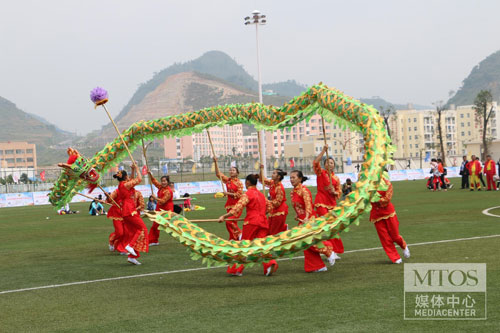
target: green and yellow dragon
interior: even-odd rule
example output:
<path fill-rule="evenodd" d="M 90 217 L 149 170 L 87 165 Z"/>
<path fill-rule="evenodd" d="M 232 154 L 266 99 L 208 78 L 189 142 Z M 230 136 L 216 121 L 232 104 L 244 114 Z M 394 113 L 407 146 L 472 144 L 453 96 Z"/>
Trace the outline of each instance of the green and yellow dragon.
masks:
<path fill-rule="evenodd" d="M 311 87 L 306 91 L 280 107 L 268 106 L 257 103 L 221 105 L 173 116 L 135 123 L 122 133 L 125 142 L 132 151 L 144 140 L 150 140 L 161 137 L 180 137 L 202 131 L 210 127 L 248 123 L 259 129 L 270 131 L 290 127 L 318 113 L 328 121 L 332 121 L 362 133 L 364 140 L 364 161 L 360 170 L 356 187 L 335 209 L 325 216 L 310 220 L 308 223 L 278 234 L 254 240 L 228 241 L 206 231 L 182 216 L 167 213 L 162 215 L 149 216 L 165 231 L 191 250 L 193 259 L 201 259 L 208 264 L 223 265 L 230 263 L 253 264 L 275 258 L 292 255 L 313 245 L 321 246 L 321 241 L 337 237 L 339 233 L 348 231 L 351 224 L 358 223 L 360 215 L 370 210 L 370 203 L 378 200 L 377 190 L 385 190 L 385 182 L 381 182 L 386 164 L 391 163 L 391 155 L 394 150 L 383 121 L 376 109 L 350 97 L 337 90 L 320 83 Z M 128 155 L 126 148 L 118 137 L 90 159 L 87 164 L 101 175 Z M 62 172 L 49 196 L 50 203 L 58 208 L 69 202 L 75 194 L 86 186 L 85 180 L 72 178 L 67 172 Z"/>

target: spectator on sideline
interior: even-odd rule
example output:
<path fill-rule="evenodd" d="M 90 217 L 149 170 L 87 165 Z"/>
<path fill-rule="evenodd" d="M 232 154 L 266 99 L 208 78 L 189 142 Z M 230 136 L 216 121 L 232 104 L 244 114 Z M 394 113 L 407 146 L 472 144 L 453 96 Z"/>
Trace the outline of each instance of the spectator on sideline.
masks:
<path fill-rule="evenodd" d="M 150 211 L 155 211 L 156 209 L 156 203 L 153 196 L 151 195 L 149 198 L 147 206 L 147 210 Z"/>
<path fill-rule="evenodd" d="M 347 178 L 345 183 L 342 185 L 342 189 L 343 197 L 347 196 L 351 191 L 352 193 L 352 182 L 350 178 Z"/>
<path fill-rule="evenodd" d="M 496 174 L 496 167 L 495 163 L 493 159 L 491 159 L 491 155 L 487 155 L 487 157 L 486 161 L 484 165 L 484 169 L 483 170 L 486 176 L 487 182 L 487 191 L 491 191 L 492 189 L 496 191 L 497 189 L 495 182 L 493 178 Z"/>
<path fill-rule="evenodd" d="M 479 178 L 479 175 L 481 171 L 481 167 L 480 163 L 477 158 L 473 155 L 471 156 L 471 160 L 466 166 L 469 172 L 470 176 L 470 191 L 474 191 L 474 188 L 477 188 L 478 191 L 481 191 L 481 186 Z"/>
<path fill-rule="evenodd" d="M 438 165 L 438 170 L 440 174 L 440 181 L 441 185 L 445 192 L 446 190 L 447 192 L 447 186 L 445 181 L 444 178 L 447 173 L 447 170 L 444 168 L 442 159 L 438 158 L 440 159 L 437 159 Z"/>
<path fill-rule="evenodd" d="M 484 166 L 482 162 L 481 162 L 479 157 L 476 157 L 477 161 L 478 160 L 481 170 L 480 168 L 479 179 L 480 180 L 483 187 L 486 187 L 486 185 L 483 178 L 483 172 L 482 174 L 483 166 Z"/>
<path fill-rule="evenodd" d="M 470 162 L 467 160 L 467 156 L 463 156 L 463 160 L 461 165 L 460 167 L 460 171 L 459 173 L 462 177 L 461 189 L 468 189 L 469 187 L 469 172 L 466 166 Z"/>

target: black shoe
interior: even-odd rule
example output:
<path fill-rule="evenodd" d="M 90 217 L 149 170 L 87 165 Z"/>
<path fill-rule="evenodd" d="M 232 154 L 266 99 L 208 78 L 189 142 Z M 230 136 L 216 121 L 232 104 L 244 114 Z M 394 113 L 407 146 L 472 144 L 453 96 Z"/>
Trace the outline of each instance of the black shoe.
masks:
<path fill-rule="evenodd" d="M 474 189 L 470 189 L 470 191 L 474 191 Z"/>
<path fill-rule="evenodd" d="M 481 191 L 481 189 L 478 189 L 478 191 Z"/>

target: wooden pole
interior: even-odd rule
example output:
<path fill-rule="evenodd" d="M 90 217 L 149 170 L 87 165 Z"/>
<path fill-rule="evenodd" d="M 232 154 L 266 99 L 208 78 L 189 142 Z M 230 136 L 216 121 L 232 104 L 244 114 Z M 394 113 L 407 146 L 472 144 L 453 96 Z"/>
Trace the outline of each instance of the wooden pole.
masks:
<path fill-rule="evenodd" d="M 326 162 L 327 167 L 327 171 L 329 176 L 330 184 L 332 183 L 332 178 L 331 171 L 329 168 L 329 162 L 328 149 L 326 152 L 326 158 L 327 164 Z M 324 141 L 325 146 L 327 146 L 327 141 L 326 137 L 325 124 L 324 118 L 321 115 L 322 125 L 322 129 L 323 133 Z"/>
<path fill-rule="evenodd" d="M 214 163 L 215 163 L 217 169 L 219 169 L 218 166 L 215 152 L 212 140 L 210 134 L 209 130 L 208 129 L 206 130 L 208 137 L 211 148 L 214 159 Z M 224 185 L 222 179 L 220 179 L 222 190 L 224 193 Z M 227 189 L 226 190 L 227 192 Z"/>
<path fill-rule="evenodd" d="M 261 142 L 261 135 L 260 131 L 257 131 L 258 136 L 259 160 L 259 165 L 260 175 L 261 182 L 263 186 L 263 193 L 267 200 L 266 194 L 266 190 L 264 181 L 263 176 L 263 170 L 260 166 L 261 165 L 263 164 L 263 160 Z"/>
<path fill-rule="evenodd" d="M 102 104 L 102 106 L 108 116 L 120 138 L 126 149 L 133 164 L 137 164 L 136 163 L 131 153 L 120 132 L 116 124 L 112 118 L 105 105 L 106 104 Z"/>
<path fill-rule="evenodd" d="M 150 171 L 146 154 L 147 148 L 148 147 L 144 145 L 144 141 L 141 137 L 141 139 L 143 154 L 148 172 L 150 172 Z M 149 184 L 150 182 L 151 192 L 153 196 L 154 194 L 153 185 L 151 180 L 150 178 Z M 142 132 L 143 136 L 145 135 Z"/>
<path fill-rule="evenodd" d="M 188 221 L 198 223 L 201 222 L 219 222 L 219 219 L 199 219 L 197 220 L 190 220 Z M 226 219 L 223 221 L 228 221 L 235 222 L 242 221 L 245 219 Z"/>
<path fill-rule="evenodd" d="M 110 196 L 108 194 L 102 187 L 101 185 L 97 184 L 97 185 L 103 192 L 108 199 L 110 199 L 110 201 L 120 209 L 121 209 L 121 206 L 116 203 L 114 199 Z"/>
<path fill-rule="evenodd" d="M 90 196 L 88 196 L 84 194 L 80 193 L 76 193 L 76 194 L 92 200 L 95 200 L 104 204 L 112 206 L 113 205 L 109 203 L 101 200 L 96 199 Z"/>

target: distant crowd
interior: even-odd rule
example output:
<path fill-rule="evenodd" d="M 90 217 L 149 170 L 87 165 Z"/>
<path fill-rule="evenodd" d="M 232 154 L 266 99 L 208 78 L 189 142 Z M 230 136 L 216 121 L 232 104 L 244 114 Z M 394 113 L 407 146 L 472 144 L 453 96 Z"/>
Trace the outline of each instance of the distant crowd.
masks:
<path fill-rule="evenodd" d="M 481 191 L 481 187 L 487 187 L 487 191 L 498 190 L 498 183 L 500 180 L 497 170 L 500 171 L 500 159 L 496 164 L 490 155 L 486 155 L 486 159 L 483 164 L 478 157 L 472 154 L 470 161 L 467 160 L 467 156 L 463 156 L 463 160 L 460 169 L 460 174 L 462 177 L 461 189 L 470 189 L 470 191 L 476 190 Z M 486 183 L 483 177 L 483 173 L 485 175 Z"/>

